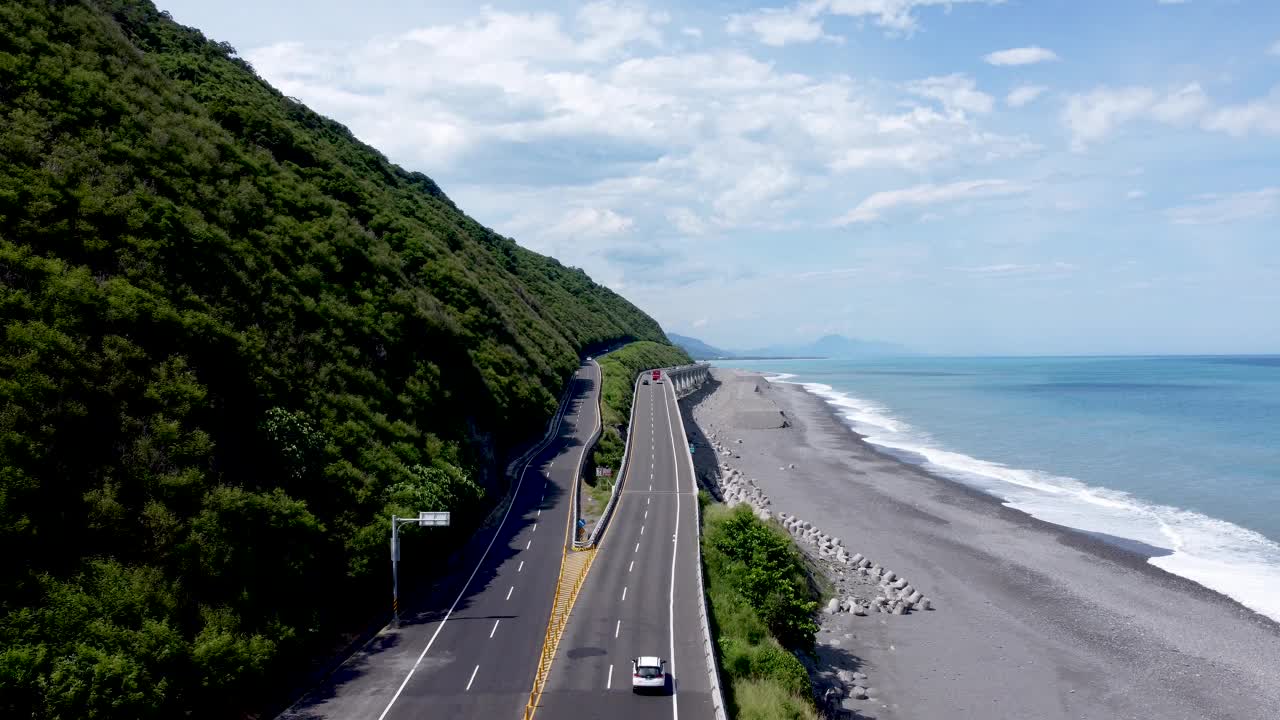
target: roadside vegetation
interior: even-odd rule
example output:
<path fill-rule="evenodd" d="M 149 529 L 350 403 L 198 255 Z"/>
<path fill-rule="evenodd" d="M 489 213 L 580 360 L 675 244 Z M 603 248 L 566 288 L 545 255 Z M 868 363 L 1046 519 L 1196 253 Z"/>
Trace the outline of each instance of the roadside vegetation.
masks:
<path fill-rule="evenodd" d="M 814 704 L 810 679 L 796 653 L 811 653 L 818 626 L 815 620 L 819 592 L 810 583 L 801 554 L 781 528 L 758 519 L 745 504 L 732 509 L 714 502 L 704 492 L 699 494 L 703 509 L 702 548 L 712 636 L 716 641 L 721 669 L 722 685 L 730 717 L 740 720 L 817 720 L 820 716 Z"/>
<path fill-rule="evenodd" d="M 586 479 L 586 492 L 584 510 L 587 514 L 601 510 L 609 497 L 622 460 L 625 444 L 623 433 L 630 416 L 634 385 L 637 375 L 647 369 L 677 366 L 693 363 L 686 352 L 676 346 L 650 341 L 637 341 L 595 359 L 601 367 L 602 382 L 601 393 L 602 431 L 592 455 L 592 466 L 610 469 L 613 476 L 597 478 L 593 470 L 589 470 Z"/>
<path fill-rule="evenodd" d="M 666 341 L 656 321 L 582 272 L 522 248 L 464 215 L 429 177 L 396 166 L 345 129 L 266 85 L 232 47 L 176 24 L 147 0 L 0 3 L 0 548 L 0 716 L 14 718 L 217 718 L 247 716 L 278 701 L 302 680 L 296 673 L 386 615 L 388 516 L 449 508 L 454 528 L 404 533 L 402 578 L 420 577 L 468 537 L 502 491 L 504 461 L 541 432 L 581 355 L 628 340 Z"/>

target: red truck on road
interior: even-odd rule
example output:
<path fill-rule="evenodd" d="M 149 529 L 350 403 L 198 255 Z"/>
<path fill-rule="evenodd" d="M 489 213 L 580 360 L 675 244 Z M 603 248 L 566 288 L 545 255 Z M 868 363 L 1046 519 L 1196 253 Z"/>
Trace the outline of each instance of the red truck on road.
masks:
<path fill-rule="evenodd" d="M 661 372 L 658 370 L 653 370 L 652 375 L 652 380 L 656 383 L 661 383 Z"/>

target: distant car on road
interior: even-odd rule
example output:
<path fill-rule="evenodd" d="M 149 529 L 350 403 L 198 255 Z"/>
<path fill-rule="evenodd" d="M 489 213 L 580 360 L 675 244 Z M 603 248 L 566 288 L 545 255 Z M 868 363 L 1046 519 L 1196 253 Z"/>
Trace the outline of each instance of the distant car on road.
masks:
<path fill-rule="evenodd" d="M 649 385 L 650 383 L 649 379 L 648 378 L 644 378 L 643 380 L 643 384 L 645 385 Z"/>
<path fill-rule="evenodd" d="M 665 661 L 656 656 L 640 656 L 632 660 L 633 674 L 632 685 L 634 693 L 641 693 L 653 691 L 664 692 L 666 688 L 666 682 Z"/>

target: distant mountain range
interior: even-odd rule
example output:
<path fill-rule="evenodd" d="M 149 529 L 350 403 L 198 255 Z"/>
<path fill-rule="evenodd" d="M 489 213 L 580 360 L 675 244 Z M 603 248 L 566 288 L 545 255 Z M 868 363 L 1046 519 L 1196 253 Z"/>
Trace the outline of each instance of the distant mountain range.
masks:
<path fill-rule="evenodd" d="M 695 360 L 704 360 L 733 357 L 734 353 L 714 347 L 698 339 L 669 332 L 667 336 L 670 341 L 684 350 Z"/>
<path fill-rule="evenodd" d="M 687 352 L 695 359 L 703 360 L 716 359 L 729 359 L 799 357 L 866 357 L 916 354 L 904 346 L 888 343 L 855 339 L 833 334 L 824 336 L 811 343 L 790 345 L 783 344 L 743 350 L 726 350 L 712 346 L 698 339 L 673 333 L 667 333 L 669 339 Z"/>

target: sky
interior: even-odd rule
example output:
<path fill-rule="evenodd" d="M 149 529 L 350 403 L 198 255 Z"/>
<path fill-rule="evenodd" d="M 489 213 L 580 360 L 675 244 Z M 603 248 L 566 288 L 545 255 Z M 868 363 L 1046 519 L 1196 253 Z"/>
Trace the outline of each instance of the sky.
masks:
<path fill-rule="evenodd" d="M 954 354 L 1280 353 L 1280 3 L 1269 0 L 823 0 L 768 4 L 731 1 L 546 3 L 275 0 L 271 2 L 158 0 L 177 20 L 231 45 L 273 86 L 344 124 L 395 162 L 431 176 L 470 216 L 521 244 L 583 269 L 654 316 L 665 328 L 729 349 L 802 342 L 830 333 L 901 344 L 923 352 Z"/>

